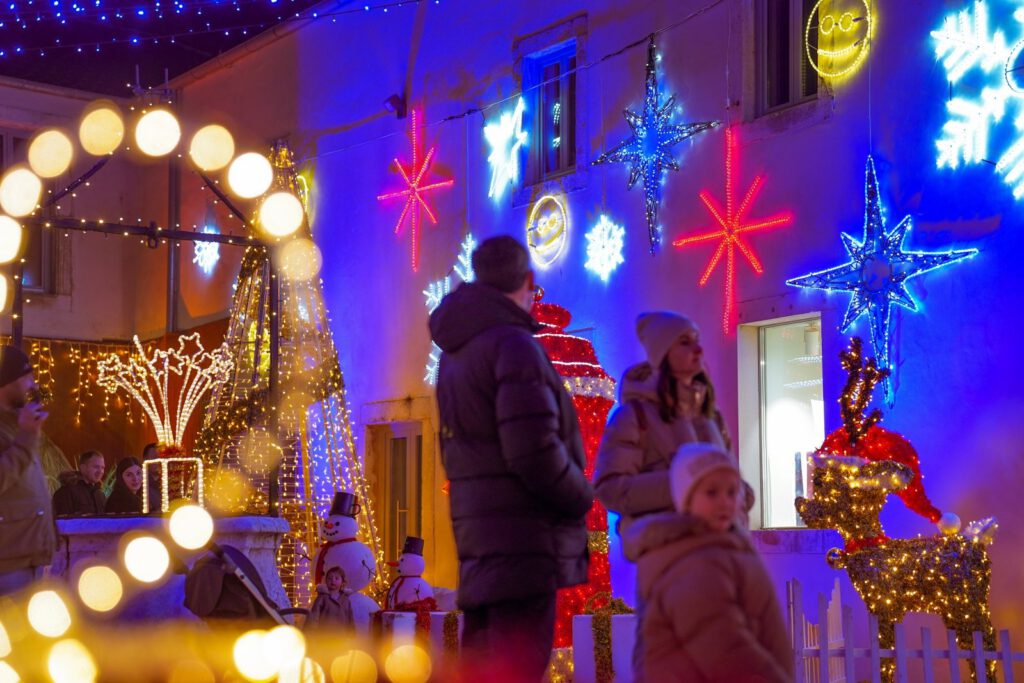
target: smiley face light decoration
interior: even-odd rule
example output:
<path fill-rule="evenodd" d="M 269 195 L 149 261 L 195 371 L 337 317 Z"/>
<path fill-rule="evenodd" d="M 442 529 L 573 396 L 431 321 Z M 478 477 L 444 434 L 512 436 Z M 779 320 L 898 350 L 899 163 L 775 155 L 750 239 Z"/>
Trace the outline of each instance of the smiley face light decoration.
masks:
<path fill-rule="evenodd" d="M 544 195 L 532 206 L 526 229 L 526 239 L 533 263 L 540 269 L 545 269 L 551 266 L 564 252 L 568 241 L 569 219 L 564 200 L 552 195 Z"/>
<path fill-rule="evenodd" d="M 821 77 L 830 80 L 840 79 L 853 73 L 867 58 L 874 30 L 874 23 L 869 0 L 818 0 L 809 15 L 805 30 L 805 50 L 810 64 Z"/>

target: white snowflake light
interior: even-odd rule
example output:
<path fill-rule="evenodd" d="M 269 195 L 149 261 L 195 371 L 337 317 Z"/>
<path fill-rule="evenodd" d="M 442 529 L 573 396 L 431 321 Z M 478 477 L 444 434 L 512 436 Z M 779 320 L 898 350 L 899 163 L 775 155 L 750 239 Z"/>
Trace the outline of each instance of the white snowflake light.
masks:
<path fill-rule="evenodd" d="M 978 0 L 969 7 L 945 17 L 942 29 L 930 32 L 935 44 L 935 54 L 940 59 L 952 86 L 968 79 L 976 95 L 960 95 L 950 98 L 947 104 L 948 117 L 937 143 L 937 167 L 957 169 L 961 164 L 970 165 L 987 161 L 991 128 L 1011 116 L 1016 131 L 1013 140 L 995 161 L 995 170 L 1011 188 L 1015 199 L 1024 198 L 1024 81 L 1018 73 L 1017 64 L 1024 48 L 1024 10 L 1018 9 L 1013 15 L 1020 39 L 1011 45 L 1002 30 L 989 30 L 989 5 L 983 0 Z"/>
<path fill-rule="evenodd" d="M 471 282 L 475 280 L 475 273 L 472 266 L 472 254 L 478 245 L 472 234 L 467 234 L 460 246 L 460 250 L 456 263 L 449 274 L 442 278 L 429 283 L 428 288 L 423 291 L 428 314 L 433 312 L 452 288 L 452 276 L 457 276 L 461 282 Z M 440 359 L 442 352 L 436 343 L 432 342 L 425 373 L 424 381 L 431 385 L 436 385 Z"/>
<path fill-rule="evenodd" d="M 587 240 L 587 259 L 585 266 L 588 270 L 600 277 L 602 281 L 607 282 L 611 274 L 618 266 L 624 262 L 622 251 L 624 244 L 624 228 L 610 220 L 606 215 L 601 215 L 600 220 L 585 236 Z"/>
<path fill-rule="evenodd" d="M 488 196 L 496 200 L 500 199 L 507 185 L 513 185 L 518 181 L 520 148 L 526 144 L 527 134 L 522 128 L 523 116 L 525 108 L 524 100 L 520 97 L 513 112 L 502 114 L 497 122 L 484 126 L 484 135 L 492 151 L 488 158 L 491 169 L 491 180 Z"/>
<path fill-rule="evenodd" d="M 219 259 L 220 244 L 216 242 L 196 242 L 193 247 L 194 251 L 192 262 L 198 265 L 206 275 L 210 275 Z M 202 232 L 206 234 L 219 234 L 219 230 L 214 226 L 207 225 L 203 228 Z"/>

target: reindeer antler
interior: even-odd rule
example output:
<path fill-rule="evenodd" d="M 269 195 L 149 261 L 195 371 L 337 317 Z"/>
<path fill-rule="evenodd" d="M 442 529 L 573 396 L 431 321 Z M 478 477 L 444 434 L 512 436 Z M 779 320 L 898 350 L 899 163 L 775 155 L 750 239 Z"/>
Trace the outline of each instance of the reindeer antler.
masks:
<path fill-rule="evenodd" d="M 889 375 L 889 369 L 878 368 L 874 358 L 864 360 L 862 340 L 857 337 L 852 337 L 849 350 L 840 353 L 841 364 L 848 374 L 847 382 L 839 399 L 843 421 L 851 444 L 855 444 L 871 427 L 882 419 L 881 411 L 876 408 L 865 416 L 865 410 L 871 400 L 874 387 Z"/>

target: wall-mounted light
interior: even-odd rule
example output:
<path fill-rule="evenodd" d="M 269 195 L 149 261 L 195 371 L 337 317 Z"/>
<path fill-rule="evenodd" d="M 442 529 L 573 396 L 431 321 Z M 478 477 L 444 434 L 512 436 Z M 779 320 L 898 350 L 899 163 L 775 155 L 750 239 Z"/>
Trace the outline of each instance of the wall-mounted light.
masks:
<path fill-rule="evenodd" d="M 383 105 L 386 110 L 395 114 L 398 119 L 402 119 L 406 117 L 407 113 L 407 108 L 405 99 L 403 96 L 396 94 L 392 94 L 384 101 Z"/>

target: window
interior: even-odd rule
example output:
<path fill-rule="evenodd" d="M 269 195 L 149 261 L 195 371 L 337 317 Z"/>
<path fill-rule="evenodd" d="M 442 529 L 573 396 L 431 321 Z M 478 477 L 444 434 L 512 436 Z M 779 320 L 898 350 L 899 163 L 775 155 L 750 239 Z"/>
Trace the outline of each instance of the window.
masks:
<path fill-rule="evenodd" d="M 794 498 L 807 494 L 807 456 L 824 441 L 824 414 L 820 316 L 816 314 L 741 326 L 741 372 L 740 395 L 755 395 L 756 406 L 748 398 L 746 406 L 741 405 L 741 461 L 745 476 L 759 491 L 760 508 L 753 517 L 760 520 L 761 528 L 802 527 L 794 505 Z M 755 364 L 743 361 L 744 348 Z"/>
<path fill-rule="evenodd" d="M 814 98 L 818 90 L 817 74 L 808 60 L 805 44 L 805 29 L 811 12 L 817 4 L 817 0 L 756 0 L 757 48 L 758 113 L 761 114 Z M 812 41 L 816 43 L 816 30 L 809 33 Z M 811 44 L 810 49 L 812 55 L 816 50 L 816 44 Z"/>
<path fill-rule="evenodd" d="M 22 254 L 23 286 L 26 291 L 48 293 L 53 291 L 53 278 L 52 274 L 53 252 L 52 232 L 28 227 L 24 232 L 24 250 Z M 25 163 L 27 156 L 28 137 L 21 133 L 8 131 L 0 133 L 0 173 L 12 165 Z"/>
<path fill-rule="evenodd" d="M 379 525 L 386 558 L 397 559 L 403 547 L 406 535 L 421 536 L 422 524 L 422 512 L 421 497 L 423 473 L 423 449 L 422 422 L 395 422 L 371 427 L 371 437 L 374 441 L 375 461 L 376 502 L 381 518 Z"/>
<path fill-rule="evenodd" d="M 530 143 L 526 152 L 526 184 L 534 184 L 575 171 L 576 164 L 576 118 L 577 80 L 576 75 L 577 55 L 576 40 L 572 39 L 552 48 L 531 54 L 524 59 L 523 76 L 523 91 L 527 102 L 524 126 L 528 129 Z"/>

